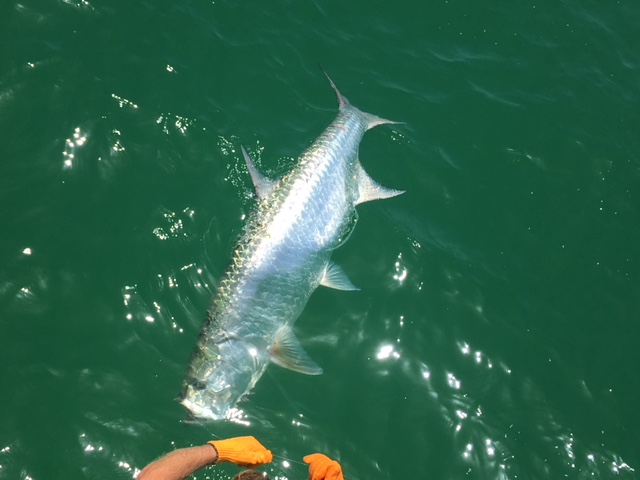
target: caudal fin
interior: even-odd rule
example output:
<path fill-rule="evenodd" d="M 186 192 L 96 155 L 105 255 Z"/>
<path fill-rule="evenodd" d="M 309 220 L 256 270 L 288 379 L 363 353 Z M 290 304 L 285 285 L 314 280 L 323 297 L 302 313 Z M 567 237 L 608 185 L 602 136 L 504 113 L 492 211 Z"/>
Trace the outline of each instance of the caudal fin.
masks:
<path fill-rule="evenodd" d="M 400 125 L 405 124 L 405 122 L 395 121 L 387 119 L 371 114 L 364 112 L 362 112 L 367 120 L 367 130 L 375 127 L 379 125 L 387 124 L 391 124 Z"/>
<path fill-rule="evenodd" d="M 330 84 L 336 95 L 337 99 L 338 100 L 340 109 L 350 104 L 346 97 L 343 96 L 340 92 L 335 84 L 329 76 L 326 71 L 322 66 L 323 65 L 318 64 L 319 67 L 328 80 Z"/>
<path fill-rule="evenodd" d="M 342 95 L 335 84 L 329 76 L 323 67 L 319 63 L 319 67 L 327 78 L 336 95 L 341 110 L 349 105 L 359 111 L 367 122 L 367 130 L 383 124 L 404 124 L 404 122 L 393 121 L 362 111 L 351 105 L 347 98 Z"/>

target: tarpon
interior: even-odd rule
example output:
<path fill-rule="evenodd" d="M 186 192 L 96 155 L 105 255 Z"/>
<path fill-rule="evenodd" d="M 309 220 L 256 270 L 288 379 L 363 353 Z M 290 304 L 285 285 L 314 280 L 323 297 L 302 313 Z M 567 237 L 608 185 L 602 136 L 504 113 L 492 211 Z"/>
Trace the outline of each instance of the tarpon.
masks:
<path fill-rule="evenodd" d="M 276 181 L 262 176 L 243 146 L 242 152 L 257 193 L 258 203 L 248 219 L 237 245 L 230 265 L 220 282 L 205 321 L 185 379 L 181 402 L 196 419 L 215 420 L 229 417 L 240 399 L 250 391 L 262 375 L 270 362 L 305 374 L 318 375 L 323 370 L 309 357 L 292 331 L 292 327 L 314 290 L 320 285 L 343 290 L 356 289 L 340 268 L 330 261 L 332 251 L 343 243 L 350 233 L 356 218 L 355 206 L 367 201 L 392 197 L 403 192 L 380 186 L 368 176 L 358 160 L 358 146 L 365 132 L 378 125 L 396 123 L 361 111 L 349 103 L 327 76 L 339 102 L 339 111 L 336 118 L 300 156 L 296 165 L 287 175 Z"/>

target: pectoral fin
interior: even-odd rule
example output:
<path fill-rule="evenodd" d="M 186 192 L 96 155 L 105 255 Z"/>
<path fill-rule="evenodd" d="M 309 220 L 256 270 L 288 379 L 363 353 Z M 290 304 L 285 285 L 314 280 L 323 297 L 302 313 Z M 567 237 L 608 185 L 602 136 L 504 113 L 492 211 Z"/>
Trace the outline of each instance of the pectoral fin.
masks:
<path fill-rule="evenodd" d="M 320 284 L 326 287 L 335 289 L 348 291 L 359 290 L 350 280 L 342 269 L 337 264 L 330 262 L 325 269 Z"/>
<path fill-rule="evenodd" d="M 244 147 L 245 146 L 240 146 L 248 169 L 258 197 L 261 200 L 270 194 L 276 186 L 277 182 L 261 174 L 255 166 L 253 161 Z"/>
<path fill-rule="evenodd" d="M 272 361 L 282 367 L 301 373 L 309 375 L 317 375 L 323 372 L 322 368 L 315 363 L 304 350 L 296 337 L 290 327 L 284 326 L 278 332 L 276 336 L 276 340 L 270 352 Z"/>
<path fill-rule="evenodd" d="M 356 201 L 356 205 L 365 202 L 380 199 L 390 198 L 404 193 L 404 191 L 387 188 L 380 185 L 373 180 L 366 172 L 358 160 L 356 164 L 356 179 L 358 187 L 358 197 Z"/>

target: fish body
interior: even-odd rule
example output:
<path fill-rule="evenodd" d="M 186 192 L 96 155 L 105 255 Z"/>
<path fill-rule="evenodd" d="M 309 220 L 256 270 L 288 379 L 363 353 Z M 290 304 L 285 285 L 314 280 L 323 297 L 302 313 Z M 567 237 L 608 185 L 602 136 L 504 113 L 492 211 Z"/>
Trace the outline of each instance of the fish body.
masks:
<path fill-rule="evenodd" d="M 196 419 L 215 420 L 230 417 L 238 401 L 251 390 L 272 361 L 284 367 L 306 374 L 320 374 L 323 370 L 306 354 L 291 329 L 314 290 L 321 284 L 343 290 L 356 289 L 337 265 L 330 263 L 331 252 L 347 239 L 355 221 L 355 206 L 365 201 L 395 196 L 403 192 L 385 188 L 375 183 L 365 172 L 358 160 L 358 148 L 365 131 L 377 125 L 392 122 L 359 110 L 348 102 L 329 79 L 340 105 L 337 117 L 300 156 L 296 166 L 280 180 L 273 181 L 261 176 L 246 151 L 242 150 L 258 194 L 258 204 L 248 219 L 237 245 L 230 265 L 220 282 L 207 315 L 185 379 L 181 402 Z"/>

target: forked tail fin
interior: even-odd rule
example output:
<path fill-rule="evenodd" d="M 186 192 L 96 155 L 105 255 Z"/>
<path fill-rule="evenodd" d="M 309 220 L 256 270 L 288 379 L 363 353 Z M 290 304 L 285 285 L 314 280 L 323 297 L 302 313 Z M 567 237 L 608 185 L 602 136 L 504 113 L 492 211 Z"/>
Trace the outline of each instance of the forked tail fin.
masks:
<path fill-rule="evenodd" d="M 336 95 L 337 99 L 338 100 L 340 109 L 350 104 L 346 97 L 343 96 L 340 92 L 335 84 L 329 76 L 326 71 L 322 66 L 323 65 L 318 64 L 319 67 L 328 80 L 330 84 Z"/>
<path fill-rule="evenodd" d="M 329 76 L 323 67 L 319 63 L 319 67 L 327 78 L 336 95 L 339 105 L 340 110 L 349 106 L 359 111 L 365 119 L 367 123 L 367 130 L 379 125 L 388 124 L 404 124 L 404 122 L 393 121 L 362 111 L 351 105 L 347 98 L 342 95 L 335 84 Z"/>

